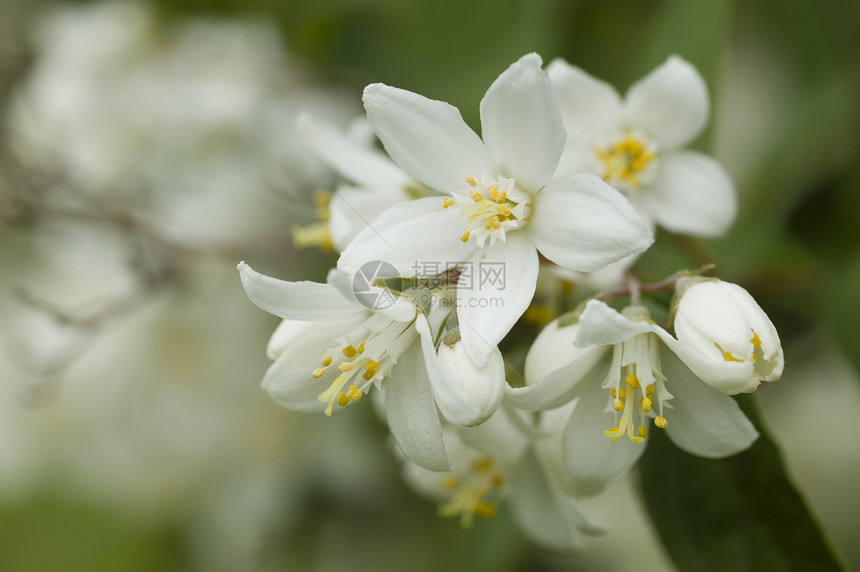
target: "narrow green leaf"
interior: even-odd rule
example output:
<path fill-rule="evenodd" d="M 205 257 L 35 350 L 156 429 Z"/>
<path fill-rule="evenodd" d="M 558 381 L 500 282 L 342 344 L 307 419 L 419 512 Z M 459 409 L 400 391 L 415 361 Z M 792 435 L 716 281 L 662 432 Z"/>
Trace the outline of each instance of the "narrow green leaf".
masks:
<path fill-rule="evenodd" d="M 714 460 L 699 458 L 680 451 L 659 431 L 654 431 L 647 451 L 640 464 L 640 477 L 645 504 L 662 544 L 680 570 L 743 572 L 813 570 L 820 572 L 844 570 L 843 566 L 797 490 L 788 478 L 779 450 L 763 428 L 751 396 L 740 396 L 739 404 L 762 434 L 749 450 L 726 459 Z"/>

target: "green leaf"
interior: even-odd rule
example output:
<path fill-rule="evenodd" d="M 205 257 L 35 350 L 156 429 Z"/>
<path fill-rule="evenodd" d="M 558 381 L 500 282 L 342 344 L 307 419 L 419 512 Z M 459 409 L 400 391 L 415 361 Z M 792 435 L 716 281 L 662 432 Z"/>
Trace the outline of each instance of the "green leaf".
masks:
<path fill-rule="evenodd" d="M 729 570 L 733 572 L 798 570 L 835 571 L 844 569 L 798 491 L 788 478 L 779 450 L 763 428 L 751 396 L 744 395 L 738 400 L 743 410 L 761 432 L 761 436 L 749 450 L 729 458 L 717 460 L 698 458 L 677 449 L 661 431 L 654 431 L 647 451 L 640 464 L 640 477 L 645 504 L 660 539 L 668 554 L 680 570 L 715 571 Z"/>

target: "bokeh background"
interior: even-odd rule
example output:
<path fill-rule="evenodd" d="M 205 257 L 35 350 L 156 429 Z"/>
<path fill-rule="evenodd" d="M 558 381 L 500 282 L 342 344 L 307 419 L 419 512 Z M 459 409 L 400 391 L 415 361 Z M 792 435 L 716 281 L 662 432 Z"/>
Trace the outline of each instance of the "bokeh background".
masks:
<path fill-rule="evenodd" d="M 452 570 L 672 570 L 637 499 L 635 474 L 584 509 L 610 532 L 577 555 L 552 554 L 525 542 L 506 512 L 465 531 L 403 485 L 384 428 L 368 406 L 331 417 L 300 415 L 277 407 L 258 387 L 267 365 L 265 344 L 277 321 L 247 301 L 234 268 L 239 259 L 282 279 L 323 279 L 335 255 L 293 246 L 290 227 L 313 220 L 312 191 L 332 187 L 335 177 L 302 148 L 292 121 L 305 109 L 344 127 L 359 114 L 362 86 L 379 81 L 451 102 L 474 127 L 482 93 L 502 70 L 527 51 L 565 59 L 623 89 L 675 52 L 696 64 L 710 84 L 713 122 L 695 145 L 720 159 L 737 182 L 740 218 L 725 239 L 690 243 L 665 234 L 638 266 L 645 276 L 658 276 L 713 260 L 721 277 L 745 285 L 775 321 L 786 352 L 786 375 L 758 392 L 761 407 L 795 481 L 846 563 L 860 569 L 860 496 L 855 483 L 860 470 L 860 156 L 860 3 L 847 1 L 499 0 L 491 4 L 434 0 L 217 1 L 60 3 L 4 0 L 0 19 L 0 571 Z"/>

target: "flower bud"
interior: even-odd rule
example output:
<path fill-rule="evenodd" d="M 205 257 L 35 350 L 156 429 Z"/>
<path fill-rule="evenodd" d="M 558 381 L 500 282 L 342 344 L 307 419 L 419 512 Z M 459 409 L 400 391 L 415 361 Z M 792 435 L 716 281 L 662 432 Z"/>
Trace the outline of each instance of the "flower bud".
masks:
<path fill-rule="evenodd" d="M 480 414 L 474 425 L 480 424 L 492 415 L 498 407 L 503 395 L 505 383 L 505 373 L 504 362 L 501 354 L 497 348 L 491 353 L 485 368 L 479 368 L 471 359 L 462 343 L 456 343 L 452 346 L 442 343 L 438 351 L 438 359 L 440 364 L 464 391 L 469 401 L 479 408 Z"/>
<path fill-rule="evenodd" d="M 578 331 L 578 324 L 562 326 L 559 319 L 555 319 L 542 330 L 533 343 L 526 357 L 524 373 L 527 385 L 532 385 L 541 381 L 551 373 L 571 362 L 581 350 L 573 344 Z"/>
<path fill-rule="evenodd" d="M 771 321 L 747 291 L 737 285 L 714 279 L 700 279 L 678 284 L 679 298 L 677 304 L 674 325 L 676 336 L 684 350 L 682 358 L 697 376 L 720 391 L 729 394 L 754 391 L 762 380 L 773 381 L 779 378 L 783 370 L 784 358 L 778 335 Z"/>

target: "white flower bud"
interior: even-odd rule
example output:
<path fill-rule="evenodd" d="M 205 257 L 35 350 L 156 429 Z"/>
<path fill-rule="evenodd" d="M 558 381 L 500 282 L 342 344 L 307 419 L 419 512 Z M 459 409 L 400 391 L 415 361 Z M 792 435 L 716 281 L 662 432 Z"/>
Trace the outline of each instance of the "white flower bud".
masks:
<path fill-rule="evenodd" d="M 532 385 L 541 381 L 554 371 L 570 363 L 582 350 L 573 344 L 578 331 L 578 325 L 560 326 L 558 318 L 547 325 L 539 334 L 533 343 L 526 358 L 524 373 L 527 385 Z"/>
<path fill-rule="evenodd" d="M 778 335 L 771 321 L 747 291 L 737 285 L 713 279 L 700 279 L 678 285 L 680 292 L 674 323 L 676 337 L 685 349 L 681 357 L 701 379 L 724 393 L 731 394 L 754 391 L 761 381 L 773 381 L 779 378 L 783 370 L 784 358 Z"/>
<path fill-rule="evenodd" d="M 463 344 L 458 342 L 451 347 L 443 342 L 438 351 L 438 360 L 441 365 L 464 391 L 469 401 L 479 409 L 480 414 L 474 425 L 482 423 L 496 411 L 503 396 L 505 383 L 505 374 L 504 361 L 497 347 L 491 354 L 485 367 L 481 368 L 476 365 L 469 356 Z"/>

